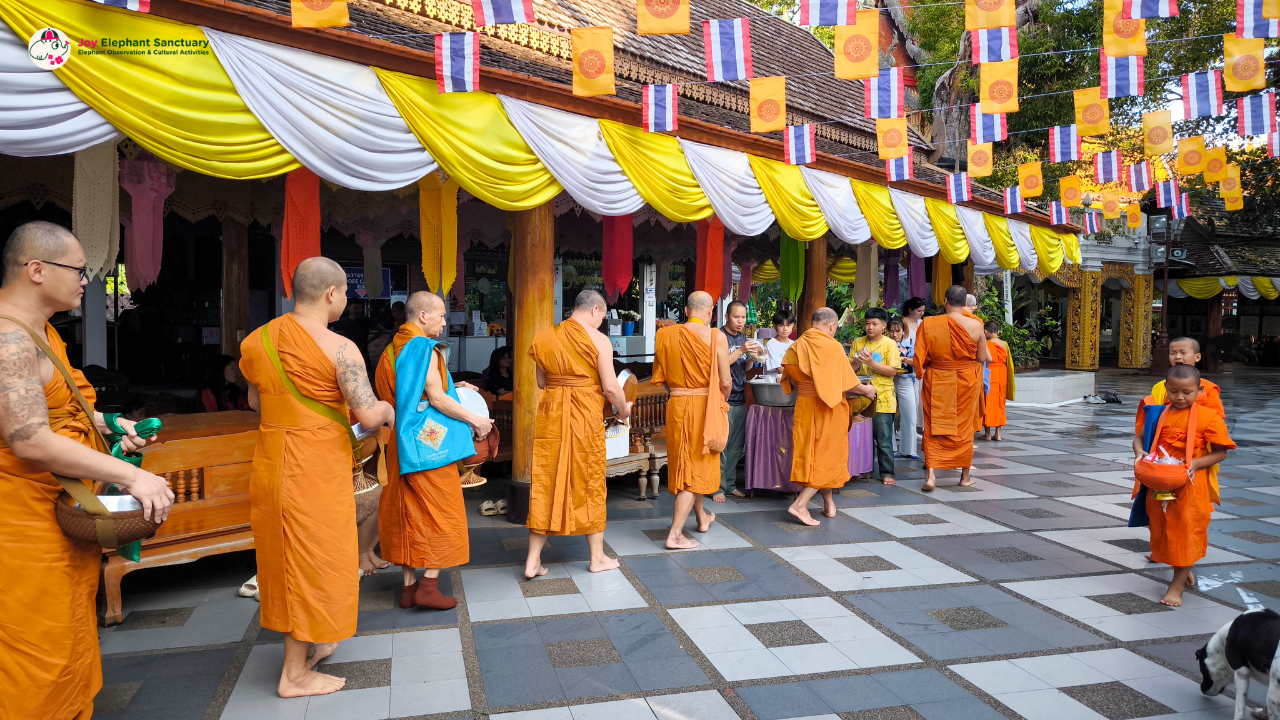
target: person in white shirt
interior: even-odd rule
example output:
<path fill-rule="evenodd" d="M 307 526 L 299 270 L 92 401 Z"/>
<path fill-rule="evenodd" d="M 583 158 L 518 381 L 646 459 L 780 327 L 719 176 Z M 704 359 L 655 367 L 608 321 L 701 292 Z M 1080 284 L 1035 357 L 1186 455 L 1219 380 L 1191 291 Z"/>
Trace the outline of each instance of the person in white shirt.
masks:
<path fill-rule="evenodd" d="M 775 337 L 765 341 L 764 346 L 765 355 L 764 360 L 765 369 L 763 373 L 767 376 L 780 376 L 782 368 L 782 360 L 787 350 L 793 343 L 790 336 L 795 326 L 795 315 L 787 310 L 781 310 L 774 313 L 772 320 Z"/>

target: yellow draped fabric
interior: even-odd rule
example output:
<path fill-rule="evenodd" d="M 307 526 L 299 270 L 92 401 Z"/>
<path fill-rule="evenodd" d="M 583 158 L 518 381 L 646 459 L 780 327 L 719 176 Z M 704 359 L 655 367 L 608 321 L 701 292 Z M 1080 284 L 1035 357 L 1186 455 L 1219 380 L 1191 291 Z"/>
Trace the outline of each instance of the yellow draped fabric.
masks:
<path fill-rule="evenodd" d="M 676 222 L 693 222 L 710 216 L 715 212 L 692 172 L 676 138 L 662 133 L 647 133 L 640 128 L 600 119 L 599 124 L 604 138 L 616 159 L 641 196 L 662 215 Z"/>
<path fill-rule="evenodd" d="M 752 281 L 755 283 L 766 283 L 780 280 L 781 273 L 777 266 L 772 260 L 768 260 L 754 268 L 752 275 Z"/>
<path fill-rule="evenodd" d="M 185 41 L 206 54 L 177 55 L 129 54 L 85 54 L 85 48 L 74 48 L 66 63 L 54 72 L 80 98 L 114 126 L 157 157 L 179 167 L 222 178 L 243 179 L 273 177 L 301 166 L 266 130 L 243 101 L 210 48 L 201 28 L 150 15 L 89 3 L 36 0 L 6 0 L 0 4 L 0 15 L 23 41 L 45 26 L 59 29 L 74 42 L 81 38 L 118 38 Z"/>
<path fill-rule="evenodd" d="M 497 208 L 510 211 L 531 209 L 551 200 L 563 190 L 507 118 L 497 97 L 484 92 L 465 92 L 438 94 L 436 81 L 375 68 L 384 89 L 417 138 L 445 170 L 472 195 Z"/>
<path fill-rule="evenodd" d="M 799 166 L 748 155 L 749 162 L 759 184 L 779 224 L 789 235 L 798 240 L 810 241 L 822 238 L 829 230 L 826 220 L 806 184 Z"/>
<path fill-rule="evenodd" d="M 1270 277 L 1255 276 L 1251 278 L 1254 285 L 1263 298 L 1271 300 L 1280 297 L 1280 294 L 1274 286 Z"/>
<path fill-rule="evenodd" d="M 1075 264 L 1080 264 L 1082 261 L 1079 247 L 1078 236 L 1073 233 L 1060 233 L 1060 238 L 1064 247 L 1066 260 Z"/>
<path fill-rule="evenodd" d="M 984 222 L 989 234 L 996 253 L 997 263 L 1002 269 L 1010 270 L 1019 268 L 1020 262 L 1020 256 L 1013 241 L 1005 218 L 987 213 L 983 213 Z"/>
<path fill-rule="evenodd" d="M 873 237 L 880 246 L 889 249 L 897 249 L 906 245 L 906 236 L 895 210 L 887 187 L 851 178 L 852 187 L 861 210 L 869 225 Z"/>
<path fill-rule="evenodd" d="M 944 260 L 951 265 L 962 264 L 969 256 L 969 246 L 954 206 L 942 200 L 931 198 L 925 198 L 927 212 Z"/>
<path fill-rule="evenodd" d="M 459 185 L 456 179 L 452 177 L 442 185 L 435 173 L 431 173 L 418 180 L 420 211 L 420 229 L 423 274 L 431 292 L 441 294 L 449 290 L 457 278 L 457 196 Z"/>
<path fill-rule="evenodd" d="M 1223 288 L 1218 277 L 1209 277 L 1205 278 L 1181 279 L 1175 281 L 1186 294 L 1197 299 L 1207 299 L 1215 296 L 1222 292 Z"/>
<path fill-rule="evenodd" d="M 1226 276 L 1221 279 L 1225 282 L 1226 287 L 1236 287 L 1238 283 L 1238 276 Z"/>
<path fill-rule="evenodd" d="M 827 277 L 838 282 L 853 283 L 856 281 L 856 262 L 853 258 L 841 257 L 839 258 L 829 258 L 827 266 Z"/>
<path fill-rule="evenodd" d="M 945 295 L 950 286 L 953 276 L 952 265 L 945 260 L 940 253 L 933 257 L 933 270 L 932 275 L 934 279 L 931 285 L 932 289 L 932 297 L 936 307 L 945 308 L 946 299 Z"/>
<path fill-rule="evenodd" d="M 1030 225 L 1030 236 L 1038 258 L 1038 272 L 1043 275 L 1049 275 L 1055 273 L 1062 265 L 1065 253 L 1063 243 L 1059 234 L 1047 228 L 1034 225 Z"/>

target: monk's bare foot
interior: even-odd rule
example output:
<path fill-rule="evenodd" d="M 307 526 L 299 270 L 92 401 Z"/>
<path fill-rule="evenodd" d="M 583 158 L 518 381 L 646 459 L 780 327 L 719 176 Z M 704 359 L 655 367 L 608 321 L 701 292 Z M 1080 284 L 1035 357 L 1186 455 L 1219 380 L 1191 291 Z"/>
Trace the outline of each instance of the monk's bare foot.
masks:
<path fill-rule="evenodd" d="M 1168 592 L 1159 602 L 1164 605 L 1172 607 L 1179 607 L 1183 604 L 1182 597 L 1186 585 L 1175 582 L 1170 585 Z"/>
<path fill-rule="evenodd" d="M 359 561 L 359 565 L 362 575 L 370 575 L 379 570 L 389 567 L 390 563 L 382 559 L 374 551 L 361 554 Z"/>
<path fill-rule="evenodd" d="M 994 441 L 998 441 L 996 442 L 1002 441 L 1002 437 L 998 429 L 994 437 Z"/>
<path fill-rule="evenodd" d="M 534 566 L 526 565 L 524 575 L 526 579 L 532 579 L 539 576 L 543 576 L 548 573 L 548 569 L 543 566 L 540 563 Z"/>
<path fill-rule="evenodd" d="M 331 694 L 341 689 L 346 683 L 345 679 L 308 670 L 299 677 L 292 680 L 283 676 L 278 686 L 278 695 L 282 698 L 287 698 L 322 695 Z"/>
<path fill-rule="evenodd" d="M 962 475 L 960 482 L 958 484 L 959 487 L 968 487 L 974 485 L 976 481 L 966 475 Z"/>
<path fill-rule="evenodd" d="M 1194 573 L 1190 573 L 1186 581 L 1185 585 L 1188 587 L 1193 587 L 1196 585 L 1196 581 Z"/>
<path fill-rule="evenodd" d="M 794 504 L 789 506 L 787 511 L 805 525 L 810 526 L 819 526 L 820 522 L 812 518 L 807 508 L 798 507 Z"/>
<path fill-rule="evenodd" d="M 935 490 L 936 486 L 935 478 L 932 473 L 929 473 L 925 482 L 922 487 L 922 491 L 931 492 Z"/>
<path fill-rule="evenodd" d="M 733 497 L 740 498 L 744 498 L 748 495 L 737 489 L 732 492 Z"/>
<path fill-rule="evenodd" d="M 828 518 L 835 518 L 837 513 L 837 509 L 833 501 L 824 501 L 823 515 Z"/>
<path fill-rule="evenodd" d="M 327 643 L 325 644 L 311 644 L 308 646 L 307 657 L 305 666 L 307 670 L 313 669 L 319 662 L 333 654 L 336 649 L 337 643 Z"/>
<path fill-rule="evenodd" d="M 618 569 L 620 565 L 617 559 L 606 556 L 597 561 L 593 559 L 589 565 L 589 571 L 595 573 Z"/>
<path fill-rule="evenodd" d="M 700 546 L 698 542 L 684 536 L 683 531 L 676 533 L 669 533 L 665 546 L 669 549 L 673 550 L 678 549 L 693 549 Z"/>
<path fill-rule="evenodd" d="M 698 522 L 698 532 L 703 533 L 708 532 L 711 524 L 716 518 L 715 514 L 711 513 L 705 513 L 703 517 Z"/>
<path fill-rule="evenodd" d="M 1152 562 L 1152 563 L 1156 562 L 1151 554 L 1147 554 L 1143 557 L 1145 558 L 1147 562 Z"/>
<path fill-rule="evenodd" d="M 882 478 L 882 483 L 887 486 L 896 485 L 896 480 L 891 476 L 886 476 Z"/>
<path fill-rule="evenodd" d="M 718 503 L 723 503 L 726 501 L 724 492 L 719 492 L 712 496 L 712 501 Z"/>

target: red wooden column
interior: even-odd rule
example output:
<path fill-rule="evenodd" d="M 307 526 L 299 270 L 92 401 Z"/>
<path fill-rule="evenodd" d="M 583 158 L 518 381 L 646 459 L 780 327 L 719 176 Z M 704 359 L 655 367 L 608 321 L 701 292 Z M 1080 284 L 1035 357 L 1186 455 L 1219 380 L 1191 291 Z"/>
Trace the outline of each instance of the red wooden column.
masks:
<path fill-rule="evenodd" d="M 798 330 L 801 334 L 810 327 L 813 312 L 826 304 L 827 256 L 827 244 L 824 237 L 805 244 L 804 284 L 799 302 L 799 311 L 797 315 Z M 838 309 L 837 315 L 844 309 Z"/>

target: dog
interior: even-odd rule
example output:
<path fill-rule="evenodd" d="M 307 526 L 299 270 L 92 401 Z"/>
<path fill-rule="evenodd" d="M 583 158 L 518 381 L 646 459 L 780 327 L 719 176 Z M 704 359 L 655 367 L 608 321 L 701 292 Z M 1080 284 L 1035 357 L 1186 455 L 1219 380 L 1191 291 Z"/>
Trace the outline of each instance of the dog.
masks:
<path fill-rule="evenodd" d="M 1254 710 L 1251 716 L 1257 720 L 1280 720 L 1280 661 L 1277 657 L 1277 646 L 1280 642 L 1280 615 L 1270 609 L 1247 611 L 1219 629 L 1204 647 L 1195 652 L 1202 675 L 1201 692 L 1207 696 L 1219 696 L 1229 684 L 1234 684 L 1235 698 L 1234 720 L 1246 720 L 1246 698 L 1251 678 L 1268 684 L 1266 707 Z"/>

